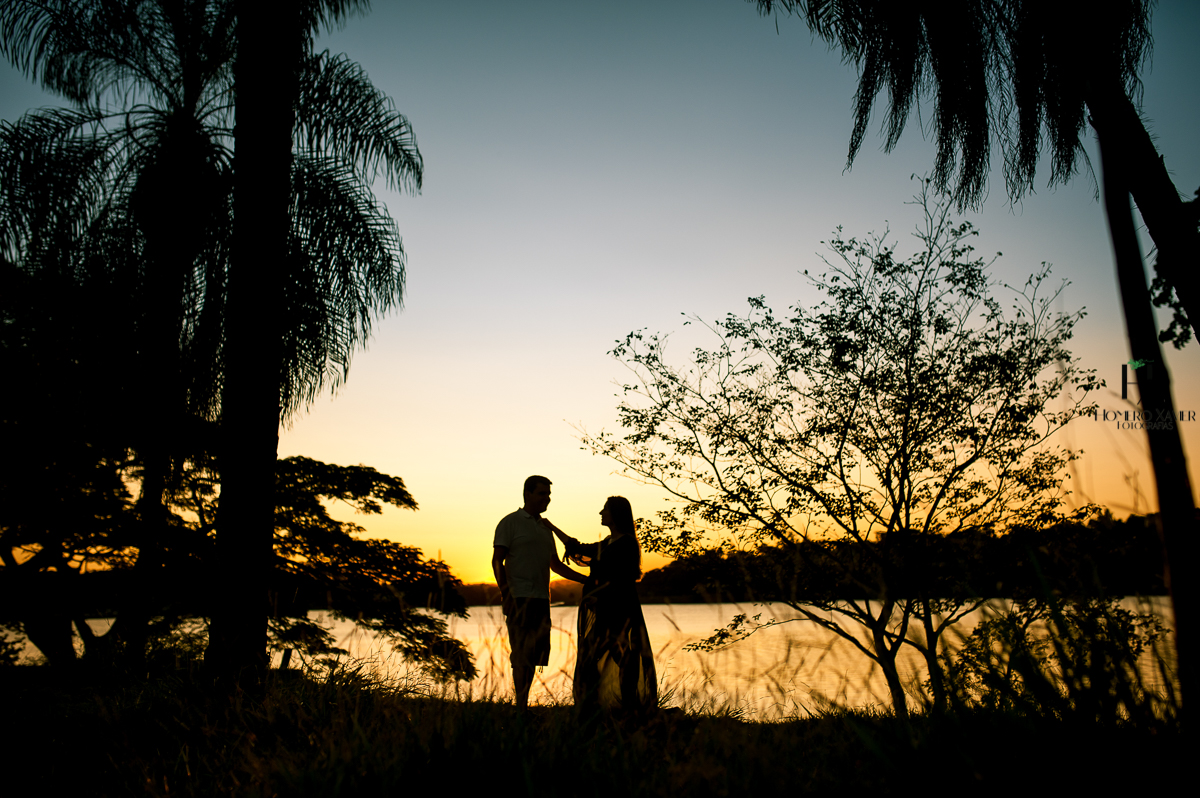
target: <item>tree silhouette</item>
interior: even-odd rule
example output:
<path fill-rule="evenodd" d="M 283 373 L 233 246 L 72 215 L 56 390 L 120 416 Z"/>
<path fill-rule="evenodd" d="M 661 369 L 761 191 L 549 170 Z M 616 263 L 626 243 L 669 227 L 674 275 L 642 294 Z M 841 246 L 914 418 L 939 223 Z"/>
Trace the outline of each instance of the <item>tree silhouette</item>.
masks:
<path fill-rule="evenodd" d="M 310 610 L 325 610 L 331 618 L 353 623 L 376 638 L 388 642 L 410 662 L 438 680 L 470 678 L 476 673 L 468 648 L 449 635 L 443 615 L 467 616 L 460 584 L 444 563 L 425 559 L 420 550 L 387 540 L 365 538 L 359 525 L 332 519 L 327 506 L 336 502 L 363 514 L 378 514 L 384 505 L 416 510 L 418 506 L 401 479 L 362 465 L 340 466 L 294 456 L 275 463 L 272 551 L 264 591 L 270 598 L 270 646 L 289 657 L 294 649 L 310 660 L 342 654 L 324 621 L 310 617 Z M 0 625 L 21 630 L 55 668 L 68 668 L 77 660 L 72 638 L 72 625 L 83 642 L 83 662 L 102 670 L 119 661 L 113 656 L 130 643 L 112 632 L 94 633 L 86 618 L 111 615 L 114 598 L 145 585 L 134 577 L 127 461 L 102 449 L 103 441 L 85 420 L 76 427 L 77 444 L 66 449 L 20 451 L 23 466 L 41 465 L 36 458 L 48 461 L 49 468 L 38 468 L 31 480 L 6 473 L 0 481 L 0 497 L 8 504 L 0 530 Z M 146 653 L 162 652 L 171 658 L 157 665 L 176 668 L 175 658 L 199 653 L 170 645 L 183 630 L 201 628 L 193 619 L 211 609 L 204 595 L 220 555 L 213 534 L 223 492 L 215 458 L 197 457 L 184 464 L 177 490 L 169 492 L 170 521 L 178 531 L 163 548 L 168 579 L 161 584 Z M 67 385 L 55 384 L 19 402 L 47 402 L 58 412 L 64 403 L 54 401 Z M 14 419 L 18 428 L 41 415 L 31 408 Z M 6 356 L 5 367 L 21 364 Z M 47 331 L 61 335 L 61 325 Z"/>
<path fill-rule="evenodd" d="M 466 602 L 457 589 L 461 585 L 444 563 L 425 560 L 419 550 L 386 540 L 362 538 L 363 529 L 356 524 L 336 521 L 329 514 L 325 503 L 336 501 L 352 507 L 359 514 L 379 514 L 383 504 L 416 510 L 417 504 L 401 480 L 366 466 L 340 466 L 294 456 L 275 462 L 275 494 L 270 562 L 270 645 L 289 659 L 292 649 L 313 656 L 339 653 L 327 627 L 307 616 L 310 609 L 327 609 L 334 618 L 346 620 L 384 640 L 436 679 L 473 678 L 475 670 L 470 653 L 462 643 L 448 635 L 446 621 L 418 608 L 430 608 L 447 615 L 466 617 Z M 215 489 L 214 480 L 220 477 L 202 466 L 189 473 L 190 492 L 179 506 L 198 517 L 199 531 L 208 533 L 227 493 Z M 207 556 L 222 556 L 219 549 L 208 548 Z"/>
<path fill-rule="evenodd" d="M 802 14 L 812 30 L 860 68 L 849 154 L 851 164 L 864 137 L 876 96 L 886 87 L 889 98 L 884 149 L 894 148 L 919 97 L 934 95 L 933 127 L 938 151 L 933 176 L 936 187 L 951 191 L 960 206 L 980 202 L 985 191 L 993 136 L 1001 141 L 1009 196 L 1015 199 L 1032 188 L 1039 155 L 1045 146 L 1051 155 L 1051 185 L 1068 180 L 1086 160 L 1081 139 L 1089 122 L 1100 144 L 1105 210 L 1113 242 L 1118 282 L 1142 410 L 1153 423 L 1145 424 L 1153 463 L 1167 573 L 1174 609 L 1181 682 L 1191 681 L 1190 619 L 1197 617 L 1188 580 L 1177 573 L 1191 560 L 1190 546 L 1197 533 L 1195 506 L 1171 394 L 1170 377 L 1158 341 L 1172 340 L 1180 347 L 1194 334 L 1200 313 L 1200 199 L 1183 203 L 1139 114 L 1140 69 L 1150 53 L 1151 0 L 1112 0 L 1083 7 L 1060 0 L 965 0 L 949 10 L 938 4 L 898 3 L 877 0 L 754 0 L 763 15 L 778 9 Z M 1131 195 L 1157 248 L 1154 290 L 1148 290 L 1128 203 Z M 1173 307 L 1175 319 L 1164 335 L 1157 334 L 1150 301 Z"/>
<path fill-rule="evenodd" d="M 111 317 L 110 307 L 123 299 L 125 287 L 100 265 L 89 273 L 64 277 L 48 272 L 30 273 L 0 262 L 0 370 L 21 380 L 21 388 L 0 393 L 0 434 L 3 438 L 5 463 L 0 472 L 0 602 L 7 620 L 19 621 L 27 637 L 55 664 L 72 660 L 71 624 L 83 622 L 71 597 L 82 569 L 109 568 L 123 564 L 126 549 L 136 541 L 138 530 L 127 480 L 130 470 L 127 435 L 130 398 L 126 383 L 112 366 L 113 346 L 132 333 L 132 320 Z M 95 334 L 105 323 L 112 336 Z"/>
<path fill-rule="evenodd" d="M 1009 312 L 970 243 L 975 232 L 969 223 L 955 223 L 923 186 L 916 203 L 923 215 L 915 235 L 923 250 L 902 260 L 888 236 L 845 239 L 839 229 L 829 243 L 828 271 L 808 279 L 827 299 L 814 308 L 792 307 L 787 318 L 777 317 L 761 297 L 750 299 L 750 312 L 714 323 L 715 347 L 696 347 L 683 365 L 672 364 L 662 336 L 633 332 L 613 352 L 634 372 L 618 411 L 625 435 L 584 436 L 586 446 L 619 462 L 629 475 L 666 489 L 682 506 L 640 526 L 645 548 L 673 555 L 695 552 L 717 534 L 727 546 L 757 552 L 750 583 L 763 601 L 785 601 L 806 620 L 839 635 L 882 667 L 898 716 L 907 712 L 896 661 L 903 644 L 917 645 L 936 674 L 938 637 L 984 596 L 967 585 L 932 596 L 925 587 L 948 588 L 954 564 L 942 560 L 930 538 L 960 532 L 1003 530 L 1014 524 L 1042 528 L 1058 520 L 1064 467 L 1074 455 L 1047 445 L 1049 437 L 1076 417 L 1095 413 L 1090 394 L 1100 383 L 1066 349 L 1079 314 L 1057 314 L 1052 307 L 1061 289 L 1047 291 L 1045 268 L 1012 293 Z M 719 643 L 746 632 L 744 616 L 712 640 Z M 910 623 L 924 630 L 924 642 L 909 639 Z"/>
<path fill-rule="evenodd" d="M 404 259 L 397 227 L 369 190 L 378 175 L 403 188 L 419 189 L 422 164 L 410 126 L 357 66 L 343 57 L 312 53 L 311 38 L 317 26 L 341 20 L 360 3 L 307 3 L 296 7 L 292 77 L 297 88 L 266 93 L 288 161 L 280 196 L 269 203 L 287 226 L 268 247 L 244 254 L 241 279 L 233 268 L 235 181 L 253 182 L 250 152 L 234 161 L 236 18 L 233 0 L 100 0 L 84 2 L 16 0 L 0 9 L 0 51 L 27 74 L 72 103 L 70 108 L 38 111 L 0 129 L 0 246 L 6 259 L 24 271 L 79 275 L 100 261 L 133 287 L 123 309 L 137 318 L 129 380 L 140 411 L 129 442 L 141 461 L 139 566 L 148 575 L 162 567 L 157 552 L 168 531 L 165 493 L 189 453 L 182 433 L 187 418 L 217 419 L 228 396 L 229 373 L 259 373 L 270 388 L 272 453 L 279 420 L 346 376 L 352 353 L 369 335 L 371 319 L 402 301 Z M 250 440 L 234 432 L 228 459 L 235 462 Z M 270 507 L 271 462 L 256 466 Z M 262 330 L 277 345 L 259 349 L 254 336 Z M 256 206 L 252 199 L 241 204 L 247 218 Z M 238 137 L 240 145 L 255 126 L 250 122 Z M 129 635 L 139 634 L 131 611 Z"/>

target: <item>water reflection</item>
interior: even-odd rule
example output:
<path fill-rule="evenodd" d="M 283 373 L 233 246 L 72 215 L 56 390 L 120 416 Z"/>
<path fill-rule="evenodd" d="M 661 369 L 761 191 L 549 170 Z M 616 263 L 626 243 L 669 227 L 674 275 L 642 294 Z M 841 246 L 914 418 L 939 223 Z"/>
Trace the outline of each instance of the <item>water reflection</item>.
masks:
<path fill-rule="evenodd" d="M 800 618 L 796 611 L 783 605 L 756 607 L 735 604 L 642 606 L 655 652 L 660 691 L 669 705 L 691 710 L 730 711 L 758 721 L 809 714 L 831 704 L 856 708 L 875 707 L 891 709 L 882 671 L 849 641 L 809 621 L 797 620 L 761 630 L 746 639 L 715 652 L 688 651 L 684 648 L 727 624 L 737 613 L 758 613 L 781 620 Z M 512 684 L 504 622 L 499 607 L 472 607 L 470 619 L 451 619 L 451 633 L 469 645 L 481 675 L 471 683 L 447 687 L 448 694 L 479 699 L 511 699 Z M 537 674 L 531 704 L 569 703 L 575 658 L 575 607 L 552 608 L 553 631 L 550 664 Z M 381 640 L 362 633 L 348 621 L 333 624 L 340 647 L 348 649 L 353 657 L 369 660 L 383 675 L 398 679 L 410 674 L 410 667 Z M 897 660 L 901 679 L 915 706 L 924 702 L 926 695 L 921 685 L 927 678 L 924 660 L 914 648 L 905 646 Z M 964 618 L 947 636 L 946 643 L 955 647 L 989 611 L 998 612 L 1006 602 L 996 601 Z M 1165 596 L 1147 600 L 1127 599 L 1122 604 L 1128 609 L 1156 614 L 1171 626 L 1170 607 Z M 1147 687 L 1161 688 L 1161 678 L 1148 657 L 1141 670 Z"/>
<path fill-rule="evenodd" d="M 668 705 L 693 710 L 736 712 L 749 719 L 766 720 L 813 713 L 830 704 L 858 708 L 891 706 L 883 675 L 877 666 L 850 642 L 813 623 L 800 620 L 760 630 L 748 638 L 716 652 L 686 651 L 685 647 L 724 627 L 738 613 L 763 613 L 763 618 L 794 619 L 800 614 L 784 605 L 755 606 L 732 604 L 646 605 L 642 607 L 655 653 L 660 692 Z M 480 675 L 474 681 L 444 687 L 447 695 L 487 700 L 512 700 L 512 684 L 507 639 L 499 607 L 471 607 L 469 619 L 450 618 L 450 633 L 464 641 L 474 654 Z M 556 607 L 552 609 L 553 634 L 550 664 L 537 674 L 531 702 L 537 704 L 570 703 L 575 656 L 576 608 Z M 418 674 L 384 640 L 365 633 L 349 621 L 331 623 L 338 646 L 388 679 L 419 679 Z M 915 707 L 925 702 L 926 663 L 914 648 L 905 645 L 897 661 L 902 681 Z M 989 612 L 1000 612 L 1008 603 L 997 599 L 961 620 L 946 636 L 944 643 L 955 648 Z M 1127 598 L 1121 602 L 1125 609 L 1156 614 L 1169 629 L 1173 624 L 1168 597 L 1152 597 L 1148 599 Z M 1139 663 L 1144 685 L 1150 690 L 1162 690 L 1162 677 L 1149 653 Z M 92 619 L 87 621 L 97 635 L 107 632 L 112 619 Z M 26 643 L 25 659 L 37 657 L 37 650 Z M 325 613 L 313 612 L 313 619 L 325 619 Z"/>

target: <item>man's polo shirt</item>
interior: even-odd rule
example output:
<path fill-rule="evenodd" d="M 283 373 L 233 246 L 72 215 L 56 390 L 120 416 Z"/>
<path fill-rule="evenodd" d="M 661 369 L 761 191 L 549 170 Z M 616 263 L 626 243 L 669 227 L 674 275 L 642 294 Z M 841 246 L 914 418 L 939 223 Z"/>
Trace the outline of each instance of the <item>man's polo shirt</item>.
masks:
<path fill-rule="evenodd" d="M 494 546 L 505 546 L 509 551 L 505 562 L 510 592 L 513 597 L 549 599 L 550 566 L 556 555 L 553 533 L 542 524 L 540 518 L 533 516 L 522 508 L 504 517 L 496 528 Z"/>

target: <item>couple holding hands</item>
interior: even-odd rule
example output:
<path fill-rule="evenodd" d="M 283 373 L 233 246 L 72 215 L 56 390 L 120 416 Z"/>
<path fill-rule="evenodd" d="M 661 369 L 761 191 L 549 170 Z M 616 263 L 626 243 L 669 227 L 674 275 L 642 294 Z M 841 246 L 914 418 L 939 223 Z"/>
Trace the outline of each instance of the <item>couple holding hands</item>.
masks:
<path fill-rule="evenodd" d="M 577 706 L 592 710 L 614 710 L 626 714 L 647 714 L 657 708 L 657 683 L 652 651 L 635 585 L 640 575 L 640 552 L 630 503 L 622 497 L 609 497 L 600 513 L 602 525 L 609 527 L 610 535 L 597 543 L 585 544 L 569 536 L 541 515 L 550 504 L 550 479 L 534 475 L 524 482 L 524 506 L 502 519 L 496 528 L 492 566 L 501 593 L 510 642 L 517 706 L 526 710 L 535 667 L 548 664 L 551 625 L 550 620 L 549 571 L 584 585 L 578 616 L 577 655 L 572 693 Z M 554 541 L 555 534 L 564 545 L 566 561 L 590 567 L 589 576 L 574 570 L 559 559 Z"/>

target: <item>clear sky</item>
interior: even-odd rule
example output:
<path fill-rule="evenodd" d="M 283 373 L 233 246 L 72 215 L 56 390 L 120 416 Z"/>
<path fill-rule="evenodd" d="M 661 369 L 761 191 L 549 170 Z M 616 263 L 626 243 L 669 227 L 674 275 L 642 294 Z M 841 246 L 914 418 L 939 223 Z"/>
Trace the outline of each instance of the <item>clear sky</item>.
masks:
<path fill-rule="evenodd" d="M 376 0 L 373 12 L 322 38 L 319 45 L 355 58 L 412 122 L 426 166 L 424 191 L 414 198 L 380 190 L 400 228 L 409 260 L 405 309 L 378 322 L 369 349 L 356 355 L 347 385 L 333 398 L 322 398 L 281 435 L 280 456 L 300 454 L 339 464 L 362 463 L 404 478 L 421 509 L 358 519 L 370 532 L 439 553 L 466 582 L 490 580 L 491 537 L 498 518 L 520 505 L 523 477 L 540 472 L 555 481 L 549 518 L 585 541 L 599 536 L 598 512 L 606 495 L 626 494 L 640 516 L 664 507 L 662 495 L 616 474 L 614 464 L 580 449 L 577 428 L 614 430 L 622 365 L 607 355 L 616 340 L 634 329 L 679 330 L 684 312 L 711 319 L 745 309 L 745 298 L 762 294 L 777 308 L 815 299 L 799 273 L 820 266 L 821 243 L 838 224 L 855 236 L 889 227 L 903 240 L 915 224 L 912 175 L 930 171 L 934 150 L 915 116 L 896 150 L 886 155 L 875 127 L 850 172 L 844 168 L 857 73 L 792 18 L 765 19 L 740 0 L 608 0 L 602 3 Z M 1069 285 L 1061 309 L 1088 308 L 1073 349 L 1119 392 L 1120 366 L 1128 357 L 1104 215 L 1088 173 L 1052 191 L 1040 175 L 1037 193 L 1012 206 L 997 168 L 982 212 L 965 214 L 981 231 L 978 252 L 1004 252 L 992 274 L 1018 285 L 1045 260 Z M 1189 194 L 1200 186 L 1199 3 L 1163 2 L 1154 14 L 1154 60 L 1144 73 L 1144 115 L 1178 187 Z M 1124 512 L 1153 510 L 1153 484 L 1143 434 L 1084 419 L 1066 430 L 1061 443 L 1086 450 L 1069 483 L 1076 496 Z M 1168 353 L 1178 409 L 1200 411 L 1200 347 Z M 0 116 L 15 120 L 26 108 L 53 103 L 7 67 L 0 77 Z M 1185 448 L 1200 458 L 1200 421 L 1184 424 Z M 1125 407 L 1111 389 L 1102 403 L 1111 408 Z"/>

